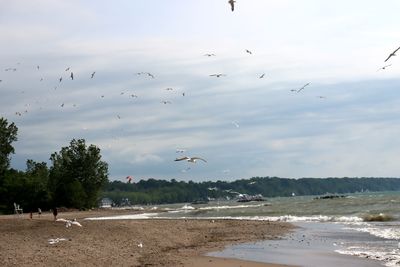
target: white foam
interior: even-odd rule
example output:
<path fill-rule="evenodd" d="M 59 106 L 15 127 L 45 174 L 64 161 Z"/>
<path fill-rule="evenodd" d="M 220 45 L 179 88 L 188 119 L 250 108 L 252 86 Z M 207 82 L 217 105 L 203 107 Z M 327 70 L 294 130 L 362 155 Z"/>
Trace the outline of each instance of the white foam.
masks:
<path fill-rule="evenodd" d="M 356 228 L 350 228 L 357 231 L 362 232 L 368 233 L 372 235 L 386 239 L 391 239 L 400 240 L 400 233 L 399 228 L 386 228 L 388 227 L 382 228 L 384 227 L 380 228 L 371 226 L 366 226 L 368 227 Z"/>
<path fill-rule="evenodd" d="M 348 249 L 338 249 L 340 250 L 335 250 L 335 252 L 346 255 L 356 256 L 358 257 L 371 259 L 381 261 L 385 263 L 385 266 L 391 267 L 400 265 L 400 251 L 399 249 L 395 249 L 387 252 L 379 251 L 354 250 Z"/>
<path fill-rule="evenodd" d="M 228 206 L 230 205 L 219 206 L 215 206 L 201 207 L 197 209 L 201 210 L 211 210 L 228 209 L 232 209 L 249 208 L 255 208 L 265 206 L 265 202 L 264 204 L 248 205 L 236 205 Z"/>
<path fill-rule="evenodd" d="M 132 220 L 145 219 L 149 219 L 154 217 L 158 215 L 158 213 L 143 213 L 139 214 L 123 215 L 114 216 L 100 217 L 85 218 L 84 220 Z"/>

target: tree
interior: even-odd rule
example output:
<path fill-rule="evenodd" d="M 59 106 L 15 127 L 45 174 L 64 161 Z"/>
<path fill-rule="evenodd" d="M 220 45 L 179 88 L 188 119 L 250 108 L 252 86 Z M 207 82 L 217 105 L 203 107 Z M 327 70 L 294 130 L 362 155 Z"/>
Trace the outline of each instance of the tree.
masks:
<path fill-rule="evenodd" d="M 54 205 L 81 208 L 91 208 L 97 204 L 99 191 L 108 181 L 108 164 L 101 159 L 100 149 L 93 145 L 87 147 L 84 139 L 77 140 L 73 139 L 70 143 L 70 147 L 63 147 L 59 153 L 56 152 L 51 155 L 50 159 L 54 165 L 50 168 L 49 189 Z"/>
<path fill-rule="evenodd" d="M 14 123 L 8 124 L 7 120 L 3 118 L 0 118 L 0 176 L 4 175 L 4 172 L 8 169 L 10 164 L 10 160 L 9 156 L 14 153 L 14 148 L 11 144 L 15 141 L 17 140 L 17 133 L 18 129 Z"/>

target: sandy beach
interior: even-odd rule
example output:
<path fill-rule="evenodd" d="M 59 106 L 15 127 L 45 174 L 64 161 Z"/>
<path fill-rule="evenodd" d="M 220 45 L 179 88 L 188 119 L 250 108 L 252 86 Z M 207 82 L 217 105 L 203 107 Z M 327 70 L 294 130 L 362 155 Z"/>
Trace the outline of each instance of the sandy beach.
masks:
<path fill-rule="evenodd" d="M 121 214 L 132 214 L 132 211 L 89 211 L 85 212 L 60 212 L 58 218 L 76 219 L 84 226 L 80 227 L 74 225 L 68 228 L 61 222 L 54 222 L 52 214 L 44 212 L 39 219 L 38 214 L 33 214 L 33 219 L 29 219 L 29 214 L 24 214 L 23 218 L 17 218 L 12 215 L 0 216 L 0 261 L 3 266 L 119 266 L 264 266 L 284 266 L 278 265 L 203 256 L 208 252 L 219 250 L 228 245 L 252 241 L 268 239 L 276 239 L 293 229 L 292 225 L 285 223 L 278 223 L 255 221 L 223 220 L 123 220 L 91 221 L 82 219 L 89 217 L 103 216 Z M 67 239 L 54 244 L 49 244 L 48 239 L 62 238 Z"/>

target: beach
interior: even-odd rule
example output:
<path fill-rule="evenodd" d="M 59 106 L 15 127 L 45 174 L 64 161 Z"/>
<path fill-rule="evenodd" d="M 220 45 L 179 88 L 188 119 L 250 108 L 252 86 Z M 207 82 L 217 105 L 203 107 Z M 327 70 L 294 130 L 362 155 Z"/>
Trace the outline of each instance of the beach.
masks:
<path fill-rule="evenodd" d="M 77 219 L 83 227 L 73 225 L 67 228 L 62 222 L 54 222 L 52 214 L 44 212 L 39 219 L 38 214 L 33 214 L 33 219 L 29 219 L 29 214 L 24 214 L 21 219 L 12 215 L 0 216 L 0 261 L 3 266 L 96 266 L 252 266 L 285 266 L 279 265 L 204 256 L 208 252 L 222 250 L 225 246 L 253 241 L 272 239 L 277 239 L 289 233 L 294 227 L 290 224 L 283 222 L 249 221 L 243 220 L 207 220 L 175 219 L 117 220 L 97 221 L 83 220 L 88 217 L 105 216 L 128 214 L 132 214 L 132 211 L 109 211 L 60 212 L 57 218 Z M 59 242 L 51 245 L 48 240 L 58 238 Z"/>

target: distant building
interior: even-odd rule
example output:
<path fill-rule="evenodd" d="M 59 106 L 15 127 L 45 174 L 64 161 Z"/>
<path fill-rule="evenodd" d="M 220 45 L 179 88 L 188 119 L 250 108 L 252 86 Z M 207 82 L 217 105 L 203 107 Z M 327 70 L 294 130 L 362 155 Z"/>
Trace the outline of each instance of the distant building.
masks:
<path fill-rule="evenodd" d="M 103 198 L 100 200 L 99 207 L 102 208 L 111 208 L 113 204 L 113 201 L 109 198 Z"/>

